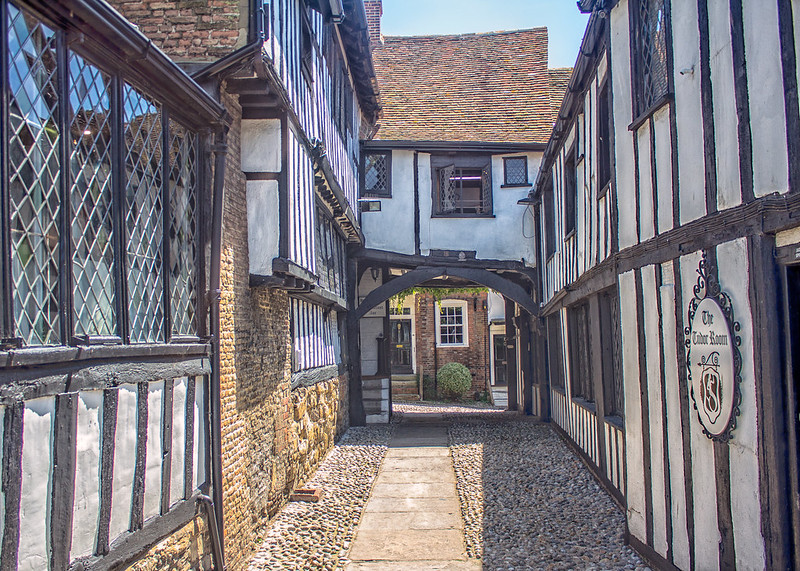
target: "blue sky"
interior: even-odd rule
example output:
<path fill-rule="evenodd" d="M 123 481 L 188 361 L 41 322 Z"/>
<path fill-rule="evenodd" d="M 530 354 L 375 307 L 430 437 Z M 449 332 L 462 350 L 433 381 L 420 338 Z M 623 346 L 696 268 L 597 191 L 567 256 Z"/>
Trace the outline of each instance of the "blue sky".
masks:
<path fill-rule="evenodd" d="M 575 0 L 383 0 L 382 34 L 387 35 L 414 35 L 451 34 L 507 30 L 546 26 L 549 32 L 549 67 L 571 67 L 575 62 L 588 17 L 578 11 Z"/>

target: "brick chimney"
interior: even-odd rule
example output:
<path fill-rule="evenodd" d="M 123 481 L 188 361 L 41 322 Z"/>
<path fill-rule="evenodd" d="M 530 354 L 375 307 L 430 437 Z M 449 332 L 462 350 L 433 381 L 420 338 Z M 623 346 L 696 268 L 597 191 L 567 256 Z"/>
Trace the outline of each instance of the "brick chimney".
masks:
<path fill-rule="evenodd" d="M 367 24 L 369 36 L 371 42 L 381 42 L 381 17 L 383 12 L 382 7 L 382 0 L 365 0 L 364 2 L 367 19 Z"/>

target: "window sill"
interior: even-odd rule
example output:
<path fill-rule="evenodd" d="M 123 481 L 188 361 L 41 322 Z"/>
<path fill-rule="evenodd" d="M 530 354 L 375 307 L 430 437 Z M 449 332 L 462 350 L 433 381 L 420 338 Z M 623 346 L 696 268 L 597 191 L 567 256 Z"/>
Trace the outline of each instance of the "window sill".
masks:
<path fill-rule="evenodd" d="M 470 346 L 467 344 L 439 344 L 437 343 L 436 347 L 439 348 L 447 349 L 452 348 L 467 348 Z"/>
<path fill-rule="evenodd" d="M 576 235 L 576 229 L 573 228 L 566 234 L 564 238 L 564 242 L 566 242 L 572 238 Z"/>
<path fill-rule="evenodd" d="M 598 200 L 601 199 L 606 196 L 606 195 L 611 187 L 611 181 L 608 181 L 602 188 L 599 192 L 597 198 Z"/>
<path fill-rule="evenodd" d="M 619 430 L 624 432 L 624 420 L 621 416 L 612 415 L 610 416 L 605 416 L 604 421 L 608 424 L 618 429 Z"/>
<path fill-rule="evenodd" d="M 430 218 L 442 218 L 446 219 L 451 218 L 476 218 L 493 219 L 497 217 L 493 214 L 432 214 Z"/>
<path fill-rule="evenodd" d="M 578 397 L 576 396 L 571 399 L 573 403 L 586 410 L 591 413 L 596 415 L 596 403 L 587 400 L 582 397 Z"/>
<path fill-rule="evenodd" d="M 391 199 L 392 197 L 391 193 L 387 194 L 365 193 L 363 194 L 362 194 L 360 198 L 364 199 L 368 199 L 372 200 L 377 199 Z"/>
<path fill-rule="evenodd" d="M 516 184 L 503 184 L 499 187 L 501 188 L 530 188 L 534 186 L 530 183 L 520 183 Z"/>
<path fill-rule="evenodd" d="M 674 97 L 672 93 L 667 93 L 659 99 L 647 109 L 628 126 L 628 131 L 636 131 L 653 115 L 661 108 L 674 100 Z"/>

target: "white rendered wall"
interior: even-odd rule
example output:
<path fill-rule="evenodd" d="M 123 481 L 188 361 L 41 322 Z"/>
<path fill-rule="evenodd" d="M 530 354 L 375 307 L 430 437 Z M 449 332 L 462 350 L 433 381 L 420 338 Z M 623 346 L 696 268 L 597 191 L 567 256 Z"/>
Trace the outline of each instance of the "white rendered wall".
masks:
<path fill-rule="evenodd" d="M 415 254 L 414 219 L 414 186 L 413 151 L 394 150 L 391 154 L 391 198 L 369 198 L 368 200 L 379 200 L 381 204 L 381 212 L 363 212 L 361 216 L 362 230 L 365 236 L 367 248 L 371 248 L 405 254 Z M 423 193 L 420 186 L 420 200 L 429 199 L 429 193 Z"/>

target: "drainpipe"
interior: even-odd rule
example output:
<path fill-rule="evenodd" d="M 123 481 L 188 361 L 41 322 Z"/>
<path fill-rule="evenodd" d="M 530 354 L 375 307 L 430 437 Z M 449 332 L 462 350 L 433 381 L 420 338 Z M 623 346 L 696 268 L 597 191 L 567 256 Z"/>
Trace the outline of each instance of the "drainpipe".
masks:
<path fill-rule="evenodd" d="M 212 229 L 209 290 L 211 339 L 212 343 L 210 401 L 211 453 L 211 471 L 212 487 L 211 506 L 207 506 L 209 514 L 209 524 L 217 528 L 211 531 L 215 568 L 221 571 L 224 567 L 224 540 L 221 532 L 224 528 L 223 507 L 222 445 L 221 426 L 220 334 L 221 268 L 222 228 L 224 183 L 227 153 L 227 128 L 223 131 L 216 134 L 215 143 L 211 149 L 215 156 Z M 212 540 L 216 535 L 217 541 Z"/>

